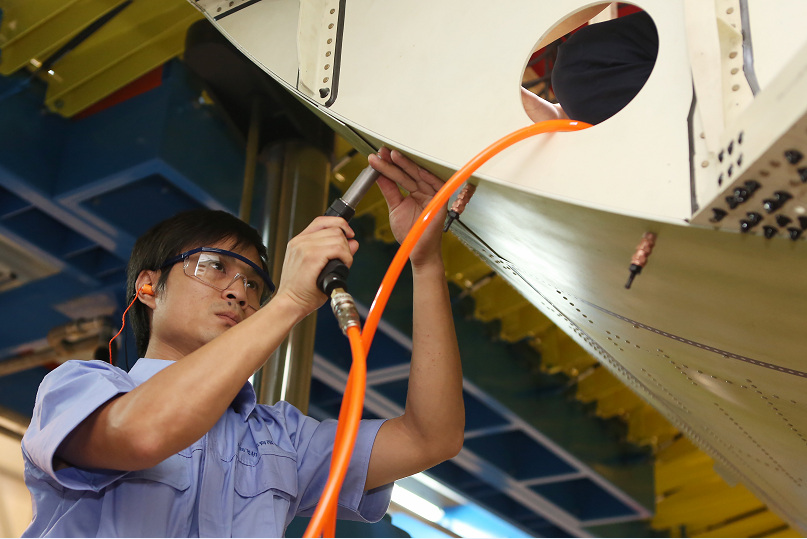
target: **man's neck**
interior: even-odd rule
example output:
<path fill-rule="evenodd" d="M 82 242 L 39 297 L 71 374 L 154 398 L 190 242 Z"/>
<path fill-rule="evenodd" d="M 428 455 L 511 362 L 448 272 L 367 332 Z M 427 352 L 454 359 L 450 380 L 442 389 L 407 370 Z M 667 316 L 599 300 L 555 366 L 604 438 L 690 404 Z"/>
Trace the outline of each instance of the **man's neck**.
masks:
<path fill-rule="evenodd" d="M 150 341 L 146 351 L 143 357 L 173 361 L 178 361 L 187 355 L 184 351 L 176 347 L 155 339 L 150 340 Z"/>

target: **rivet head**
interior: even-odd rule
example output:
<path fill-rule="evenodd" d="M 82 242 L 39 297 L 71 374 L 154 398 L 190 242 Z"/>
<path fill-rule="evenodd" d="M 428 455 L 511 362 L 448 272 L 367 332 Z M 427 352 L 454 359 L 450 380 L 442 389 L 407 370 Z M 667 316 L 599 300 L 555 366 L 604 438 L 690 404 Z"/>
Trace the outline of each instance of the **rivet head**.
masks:
<path fill-rule="evenodd" d="M 712 208 L 713 216 L 714 217 L 710 218 L 710 222 L 716 223 L 719 222 L 728 215 L 728 212 L 722 209 L 718 208 Z"/>
<path fill-rule="evenodd" d="M 776 222 L 779 227 L 786 227 L 793 220 L 785 215 L 781 215 L 781 214 L 776 216 Z"/>
<path fill-rule="evenodd" d="M 784 155 L 785 159 L 791 164 L 794 165 L 800 162 L 804 157 L 802 153 L 798 150 L 795 149 L 785 150 Z"/>
<path fill-rule="evenodd" d="M 761 185 L 758 181 L 754 180 L 748 180 L 744 182 L 745 187 L 749 195 L 753 194 L 756 191 L 761 187 Z"/>

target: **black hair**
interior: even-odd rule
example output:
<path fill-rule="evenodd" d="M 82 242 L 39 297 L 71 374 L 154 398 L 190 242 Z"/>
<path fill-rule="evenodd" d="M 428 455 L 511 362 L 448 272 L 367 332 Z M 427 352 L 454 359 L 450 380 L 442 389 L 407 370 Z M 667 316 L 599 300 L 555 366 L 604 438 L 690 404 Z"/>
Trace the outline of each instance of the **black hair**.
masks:
<path fill-rule="evenodd" d="M 234 241 L 232 248 L 242 249 L 255 246 L 260 258 L 261 266 L 267 271 L 267 250 L 258 232 L 252 227 L 231 214 L 224 211 L 204 209 L 197 209 L 180 213 L 155 225 L 136 241 L 127 268 L 126 296 L 130 302 L 135 296 L 135 287 L 138 276 L 143 270 L 159 270 L 167 260 L 189 249 L 211 245 L 230 238 Z M 139 301 L 135 301 L 130 310 L 130 318 L 139 356 L 144 356 L 149 344 L 150 328 L 148 307 Z M 162 272 L 154 289 L 155 294 L 164 291 L 169 270 Z"/>

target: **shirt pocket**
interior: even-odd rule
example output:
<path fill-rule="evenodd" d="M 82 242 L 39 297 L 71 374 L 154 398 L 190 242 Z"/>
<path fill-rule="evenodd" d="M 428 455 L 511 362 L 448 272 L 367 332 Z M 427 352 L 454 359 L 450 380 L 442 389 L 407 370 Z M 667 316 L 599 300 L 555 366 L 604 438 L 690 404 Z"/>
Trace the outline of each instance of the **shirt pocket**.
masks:
<path fill-rule="evenodd" d="M 130 480 L 142 480 L 158 482 L 170 486 L 179 491 L 185 491 L 191 486 L 191 465 L 190 458 L 179 454 L 175 454 L 151 468 L 130 472 L 123 477 L 123 481 Z"/>
<path fill-rule="evenodd" d="M 296 459 L 291 455 L 275 447 L 263 448 L 257 458 L 246 458 L 239 454 L 235 467 L 234 489 L 238 495 L 244 498 L 254 498 L 270 491 L 287 499 L 294 499 L 297 495 L 297 470 Z"/>
<path fill-rule="evenodd" d="M 233 505 L 234 515 L 232 537 L 283 537 L 286 526 L 295 514 L 297 491 L 297 466 L 295 458 L 276 448 L 261 448 L 262 453 L 255 455 L 240 455 L 235 460 L 234 488 L 236 495 Z"/>

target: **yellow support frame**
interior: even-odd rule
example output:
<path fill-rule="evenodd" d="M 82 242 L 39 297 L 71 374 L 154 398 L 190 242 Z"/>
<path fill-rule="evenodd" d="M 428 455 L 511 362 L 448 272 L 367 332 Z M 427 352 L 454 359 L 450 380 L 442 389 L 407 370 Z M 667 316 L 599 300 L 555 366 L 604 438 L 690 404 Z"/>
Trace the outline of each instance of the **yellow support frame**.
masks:
<path fill-rule="evenodd" d="M 0 27 L 0 48 L 2 52 L 0 59 L 0 75 L 10 75 L 28 64 L 36 67 L 36 62 L 42 62 L 52 53 L 97 19 L 124 2 L 126 0 L 74 0 L 70 1 L 50 0 L 1 0 L 0 7 L 3 11 L 2 23 Z"/>
<path fill-rule="evenodd" d="M 202 15 L 186 2 L 176 0 L 165 2 L 158 0 L 140 0 L 134 2 L 53 66 L 54 75 L 48 75 L 48 88 L 44 102 L 49 109 L 66 117 L 70 117 L 179 54 L 183 51 L 187 28 L 194 22 L 200 19 Z"/>

